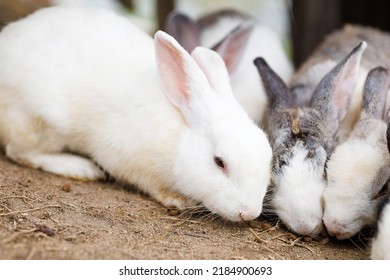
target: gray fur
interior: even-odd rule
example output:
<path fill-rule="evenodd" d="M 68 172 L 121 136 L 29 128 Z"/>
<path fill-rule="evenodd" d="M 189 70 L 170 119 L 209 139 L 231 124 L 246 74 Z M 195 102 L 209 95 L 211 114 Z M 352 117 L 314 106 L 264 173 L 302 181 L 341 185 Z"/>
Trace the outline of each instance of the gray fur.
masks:
<path fill-rule="evenodd" d="M 369 117 L 384 120 L 386 115 L 385 112 L 386 106 L 387 92 L 389 88 L 390 84 L 390 74 L 387 69 L 381 67 L 377 67 L 370 71 L 366 80 L 364 87 L 364 93 L 362 103 L 362 117 Z"/>
<path fill-rule="evenodd" d="M 294 86 L 291 90 L 262 58 L 256 58 L 254 62 L 260 74 L 268 99 L 267 130 L 273 150 L 271 196 L 270 205 L 285 225 L 299 234 L 316 236 L 322 228 L 322 213 L 320 203 L 322 190 L 321 186 L 325 186 L 325 164 L 335 145 L 338 141 L 336 135 L 340 122 L 345 116 L 348 109 L 350 97 L 353 92 L 355 79 L 357 82 L 357 75 L 350 75 L 350 73 L 356 73 L 356 69 L 366 45 L 362 43 L 355 47 L 347 56 L 328 72 L 316 86 L 304 84 L 300 87 Z M 286 198 L 285 190 L 290 184 L 294 184 L 298 200 L 312 199 L 314 201 L 318 200 L 315 210 L 311 210 L 311 206 L 301 205 L 303 203 L 291 201 L 292 197 Z M 283 214 L 290 212 L 299 212 L 289 222 L 288 213 L 284 219 Z M 311 197 L 310 192 L 305 188 L 312 188 L 315 197 Z M 307 216 L 314 217 L 310 223 L 306 222 Z M 300 93 L 306 94 L 303 98 L 298 97 Z M 284 204 L 284 199 L 288 199 L 289 203 Z M 307 176 L 312 178 L 307 182 Z M 313 173 L 308 175 L 306 171 Z M 347 80 L 347 87 L 344 81 Z M 304 158 L 302 163 L 302 153 Z"/>
<path fill-rule="evenodd" d="M 365 52 L 361 62 L 362 67 L 368 69 L 372 69 L 379 66 L 390 68 L 390 48 L 385 46 L 390 46 L 390 37 L 388 33 L 369 27 L 364 26 L 347 24 L 343 28 L 328 35 L 325 39 L 316 49 L 303 65 L 301 65 L 290 81 L 290 86 L 292 86 L 303 84 L 311 85 L 313 83 L 316 85 L 318 81 L 307 80 L 307 73 L 312 66 L 316 64 L 328 61 L 341 61 L 349 52 L 353 48 L 362 41 L 366 41 L 369 46 Z M 334 65 L 325 66 L 324 73 L 325 73 L 331 69 Z"/>
<path fill-rule="evenodd" d="M 168 34 L 172 35 L 189 53 L 196 47 L 200 44 L 200 31 L 197 23 L 186 15 L 181 13 L 177 11 L 173 11 L 168 15 L 165 28 Z"/>
<path fill-rule="evenodd" d="M 280 162 L 284 163 L 289 160 L 286 156 L 291 148 L 300 142 L 308 151 L 315 151 L 322 146 L 329 156 L 332 150 L 335 134 L 338 128 L 340 120 L 344 117 L 349 105 L 348 101 L 344 102 L 341 106 L 336 106 L 333 100 L 335 95 L 340 94 L 337 90 L 337 84 L 347 63 L 361 51 L 362 45 L 359 44 L 335 67 L 323 78 L 315 89 L 310 100 L 310 106 L 296 106 L 303 101 L 297 102 L 293 99 L 297 97 L 293 93 L 282 80 L 268 65 L 265 60 L 261 58 L 257 58 L 254 62 L 260 74 L 269 101 L 268 112 L 268 131 L 270 139 L 273 144 L 275 163 L 272 171 L 279 172 Z M 317 162 L 324 162 L 324 159 L 317 159 Z M 345 99 L 349 100 L 348 95 Z M 313 156 L 315 159 L 315 152 Z"/>
<path fill-rule="evenodd" d="M 359 119 L 351 133 L 351 137 L 358 137 L 364 139 L 370 136 L 370 127 L 373 127 L 375 122 L 384 122 L 386 114 L 386 102 L 388 91 L 390 87 L 390 74 L 388 70 L 382 67 L 377 67 L 370 71 L 368 75 L 364 86 L 363 93 L 362 107 Z M 382 137 L 378 138 L 378 142 L 383 142 L 383 144 L 387 145 L 386 134 Z"/>
<path fill-rule="evenodd" d="M 217 23 L 219 19 L 227 17 L 240 19 L 243 23 L 251 20 L 251 17 L 238 11 L 231 9 L 225 9 L 205 15 L 197 20 L 192 19 L 188 16 L 176 10 L 173 11 L 168 15 L 165 27 L 167 33 L 171 35 L 190 53 L 195 47 L 200 45 L 200 36 L 203 31 L 211 27 Z M 243 28 L 248 28 L 248 25 L 244 25 L 240 30 L 234 29 L 215 45 L 211 49 L 218 49 L 226 39 L 234 33 L 235 38 L 242 40 L 248 39 L 250 33 L 243 35 L 247 36 L 242 39 L 237 35 L 243 33 Z M 241 43 L 238 47 L 242 47 L 246 43 Z M 237 47 L 239 42 L 236 43 Z"/>
<path fill-rule="evenodd" d="M 259 57 L 254 60 L 254 63 L 258 70 L 260 74 L 262 79 L 263 85 L 267 93 L 268 99 L 268 104 L 269 102 L 268 108 L 273 111 L 277 109 L 293 107 L 294 103 L 293 97 L 289 90 L 287 86 L 279 76 L 272 70 L 264 58 Z"/>

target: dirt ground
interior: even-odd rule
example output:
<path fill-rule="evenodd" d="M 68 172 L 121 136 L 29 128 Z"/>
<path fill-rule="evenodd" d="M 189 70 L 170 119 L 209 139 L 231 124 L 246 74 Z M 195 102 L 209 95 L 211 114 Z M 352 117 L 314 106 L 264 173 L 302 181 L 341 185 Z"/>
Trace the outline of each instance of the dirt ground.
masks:
<path fill-rule="evenodd" d="M 142 260 L 183 259 L 187 260 L 194 259 L 202 260 L 211 259 L 227 260 L 232 259 L 306 259 L 369 259 L 369 238 L 362 236 L 343 242 L 324 237 L 315 240 L 296 236 L 286 231 L 278 221 L 267 221 L 263 218 L 247 223 L 235 224 L 212 218 L 205 214 L 188 214 L 165 208 L 149 198 L 113 182 L 81 182 L 18 166 L 0 154 L 0 259 L 138 259 Z"/>

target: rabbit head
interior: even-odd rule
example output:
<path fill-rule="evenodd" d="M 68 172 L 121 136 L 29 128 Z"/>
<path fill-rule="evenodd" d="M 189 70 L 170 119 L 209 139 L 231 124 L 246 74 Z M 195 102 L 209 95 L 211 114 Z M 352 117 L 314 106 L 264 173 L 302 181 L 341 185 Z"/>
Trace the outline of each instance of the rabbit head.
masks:
<path fill-rule="evenodd" d="M 270 201 L 272 209 L 289 229 L 300 234 L 314 236 L 318 235 L 323 229 L 322 218 L 323 212 L 321 196 L 326 184 L 325 179 L 325 163 L 333 148 L 336 133 L 340 122 L 346 115 L 349 105 L 351 96 L 358 78 L 359 67 L 361 56 L 367 44 L 363 42 L 356 47 L 321 80 L 313 92 L 308 106 L 298 106 L 292 91 L 267 64 L 264 59 L 258 58 L 255 61 L 269 100 L 268 109 L 268 131 L 273 152 L 272 171 L 272 182 L 270 190 Z"/>
<path fill-rule="evenodd" d="M 387 130 L 385 107 L 390 84 L 390 73 L 382 67 L 377 67 L 369 72 L 364 86 L 362 108 L 360 117 L 347 141 L 337 147 L 327 163 L 327 172 L 328 184 L 323 194 L 324 204 L 324 213 L 323 220 L 329 234 L 339 239 L 345 239 L 354 235 L 364 227 L 374 225 L 377 219 L 379 207 L 389 194 L 390 157 L 387 145 L 386 128 Z"/>
<path fill-rule="evenodd" d="M 155 41 L 157 68 L 163 90 L 166 95 L 173 105 L 178 108 L 188 128 L 187 132 L 183 135 L 175 156 L 174 173 L 177 181 L 178 191 L 195 200 L 201 202 L 208 209 L 231 221 L 250 220 L 260 215 L 262 208 L 262 203 L 270 178 L 270 167 L 272 152 L 269 142 L 264 132 L 255 125 L 237 102 L 232 93 L 226 68 L 223 61 L 217 53 L 206 48 L 200 47 L 195 48 L 190 55 L 170 36 L 161 32 L 156 32 Z"/>

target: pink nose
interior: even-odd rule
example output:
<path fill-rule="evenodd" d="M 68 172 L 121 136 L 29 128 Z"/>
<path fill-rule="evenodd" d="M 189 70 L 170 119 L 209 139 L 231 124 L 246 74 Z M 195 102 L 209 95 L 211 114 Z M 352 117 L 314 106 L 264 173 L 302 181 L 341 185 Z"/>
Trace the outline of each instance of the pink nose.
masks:
<path fill-rule="evenodd" d="M 242 206 L 241 209 L 241 211 L 239 213 L 240 219 L 244 221 L 248 221 L 256 219 L 260 214 L 261 213 L 257 213 L 259 212 L 253 210 L 246 206 Z"/>
<path fill-rule="evenodd" d="M 328 223 L 325 224 L 328 232 L 331 236 L 334 236 L 339 239 L 345 232 L 346 230 L 346 223 L 335 220 L 333 220 Z"/>

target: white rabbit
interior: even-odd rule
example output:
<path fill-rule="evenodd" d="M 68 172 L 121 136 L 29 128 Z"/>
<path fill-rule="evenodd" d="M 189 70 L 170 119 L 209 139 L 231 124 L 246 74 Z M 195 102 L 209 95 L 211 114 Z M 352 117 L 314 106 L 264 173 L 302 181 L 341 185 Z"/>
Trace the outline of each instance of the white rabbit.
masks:
<path fill-rule="evenodd" d="M 390 73 L 382 67 L 377 67 L 369 72 L 364 88 L 362 107 L 359 119 L 347 140 L 336 148 L 329 160 L 327 166 L 327 172 L 328 184 L 323 194 L 324 206 L 324 213 L 323 220 L 329 234 L 339 239 L 347 239 L 359 232 L 363 227 L 376 225 L 379 208 L 389 194 L 390 158 L 386 134 L 387 127 L 386 118 L 386 101 L 390 85 Z"/>
<path fill-rule="evenodd" d="M 248 15 L 239 12 L 235 10 L 222 10 L 204 16 L 195 21 L 178 11 L 174 11 L 169 17 L 167 21 L 167 32 L 174 36 L 186 49 L 190 50 L 199 45 L 211 48 L 216 51 L 222 56 L 229 71 L 233 93 L 239 102 L 250 116 L 257 124 L 261 125 L 263 120 L 267 104 L 267 98 L 263 88 L 258 86 L 260 81 L 256 70 L 253 66 L 253 61 L 256 57 L 260 56 L 264 57 L 267 61 L 286 83 L 290 78 L 293 72 L 293 66 L 284 49 L 281 38 L 271 29 L 256 22 L 256 20 Z"/>
<path fill-rule="evenodd" d="M 320 60 L 320 55 L 315 53 L 307 63 L 296 75 L 290 89 L 262 58 L 257 58 L 255 62 L 263 82 L 268 98 L 268 120 L 267 129 L 273 150 L 272 175 L 270 191 L 266 199 L 270 201 L 270 212 L 275 212 L 284 224 L 291 230 L 299 234 L 305 235 L 316 236 L 323 230 L 321 197 L 326 184 L 324 169 L 327 158 L 331 153 L 335 142 L 335 135 L 349 108 L 350 100 L 359 77 L 358 73 L 361 57 L 366 47 L 366 43 L 362 42 L 349 53 L 338 63 L 330 57 L 324 57 Z"/>
<path fill-rule="evenodd" d="M 374 260 L 384 260 L 382 259 L 390 260 L 390 203 L 390 197 L 383 207 L 381 211 L 380 217 L 378 223 L 378 227 L 376 235 L 373 240 L 371 246 L 371 253 L 370 258 Z"/>
<path fill-rule="evenodd" d="M 189 54 L 169 35 L 161 31 L 155 33 L 154 40 L 138 29 L 126 19 L 111 12 L 91 9 L 53 7 L 38 11 L 28 17 L 6 27 L 0 34 L 0 141 L 5 148 L 6 155 L 17 163 L 61 175 L 82 179 L 99 179 L 105 175 L 98 166 L 118 180 L 135 186 L 167 207 L 174 206 L 181 208 L 200 203 L 211 211 L 230 221 L 250 220 L 256 218 L 262 210 L 262 202 L 269 182 L 272 151 L 266 136 L 250 119 L 232 95 L 227 72 L 222 59 L 213 51 L 199 47 Z"/>

